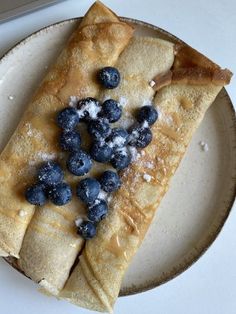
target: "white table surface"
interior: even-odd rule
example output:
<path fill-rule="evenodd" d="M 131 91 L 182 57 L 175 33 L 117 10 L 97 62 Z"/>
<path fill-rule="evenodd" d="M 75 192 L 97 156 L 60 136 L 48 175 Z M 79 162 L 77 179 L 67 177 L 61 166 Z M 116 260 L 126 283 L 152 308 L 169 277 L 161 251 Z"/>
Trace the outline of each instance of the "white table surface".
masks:
<path fill-rule="evenodd" d="M 155 289 L 138 295 L 121 298 L 116 302 L 115 313 L 120 314 L 202 314 L 236 314 L 236 212 L 234 208 L 219 237 L 203 257 L 189 269 L 175 279 Z M 202 52 L 223 67 L 227 67 L 236 73 L 236 0 L 183 0 L 179 1 L 169 0 L 129 0 L 125 1 L 113 0 L 104 0 L 104 3 L 111 7 L 118 15 L 136 18 L 156 25 L 174 34 Z M 56 299 L 46 297 L 37 292 L 36 285 L 9 267 L 4 261 L 0 259 L 0 313 L 7 314 L 54 314 L 92 313 Z M 0 56 L 20 40 L 29 34 L 49 24 L 76 16 L 82 16 L 94 0 L 69 0 L 5 23 L 0 25 Z M 227 89 L 234 104 L 236 104 L 236 91 L 235 86 L 236 78 Z"/>

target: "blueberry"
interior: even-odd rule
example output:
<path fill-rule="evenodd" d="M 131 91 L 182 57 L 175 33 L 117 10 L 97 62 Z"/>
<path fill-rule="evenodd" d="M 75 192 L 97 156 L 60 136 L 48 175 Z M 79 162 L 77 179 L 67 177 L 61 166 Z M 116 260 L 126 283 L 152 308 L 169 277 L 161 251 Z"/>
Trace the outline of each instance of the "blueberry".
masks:
<path fill-rule="evenodd" d="M 107 120 L 111 123 L 113 123 L 117 121 L 121 118 L 122 112 L 122 110 L 117 101 L 116 101 L 112 99 L 107 99 L 103 104 L 102 109 L 99 115 L 104 118 L 109 119 Z"/>
<path fill-rule="evenodd" d="M 87 240 L 93 238 L 96 234 L 96 226 L 90 221 L 83 221 L 77 228 L 77 233 L 83 238 Z"/>
<path fill-rule="evenodd" d="M 100 184 L 96 179 L 90 178 L 86 178 L 82 180 L 81 180 L 78 185 L 76 191 L 77 195 L 81 200 L 87 204 L 92 203 L 96 200 L 100 191 Z"/>
<path fill-rule="evenodd" d="M 67 183 L 66 183 L 63 182 L 49 188 L 48 190 L 48 194 L 49 198 L 54 205 L 60 206 L 64 205 L 71 201 L 72 197 L 72 191 L 70 187 Z"/>
<path fill-rule="evenodd" d="M 100 178 L 100 180 L 101 188 L 106 192 L 110 193 L 120 188 L 121 184 L 121 181 L 117 173 L 113 171 L 107 170 L 109 171 L 105 171 Z"/>
<path fill-rule="evenodd" d="M 67 107 L 58 113 L 57 118 L 57 123 L 59 127 L 66 130 L 70 130 L 76 127 L 76 126 L 79 122 L 79 116 L 76 109 L 71 107 Z"/>
<path fill-rule="evenodd" d="M 129 153 L 128 155 L 127 149 L 126 151 L 123 147 L 122 149 L 117 149 L 113 155 L 111 161 L 111 163 L 114 168 L 118 170 L 122 170 L 126 168 L 131 162 L 131 157 Z"/>
<path fill-rule="evenodd" d="M 90 151 L 91 158 L 98 162 L 105 163 L 109 162 L 111 159 L 113 151 L 111 147 L 104 141 L 98 142 L 100 141 L 97 141 L 93 143 L 93 144 Z"/>
<path fill-rule="evenodd" d="M 63 180 L 64 175 L 62 170 L 59 164 L 53 161 L 48 161 L 41 166 L 38 172 L 38 181 L 47 186 L 55 185 L 59 183 Z"/>
<path fill-rule="evenodd" d="M 81 143 L 81 137 L 79 132 L 77 131 L 73 131 L 73 130 L 71 131 L 63 131 L 60 136 L 60 146 L 63 150 L 68 151 L 75 151 L 79 150 Z"/>
<path fill-rule="evenodd" d="M 111 132 L 111 129 L 109 123 L 107 119 L 101 119 L 97 120 L 93 120 L 89 122 L 88 127 L 88 132 L 93 138 L 97 139 L 101 138 L 105 138 L 109 136 Z"/>
<path fill-rule="evenodd" d="M 46 194 L 45 194 L 43 186 L 39 184 L 37 184 L 27 188 L 27 189 L 25 193 L 25 197 L 27 201 L 31 204 L 35 205 L 40 206 L 44 205 L 46 202 Z"/>
<path fill-rule="evenodd" d="M 108 212 L 108 206 L 105 200 L 97 199 L 93 204 L 89 206 L 88 210 L 88 214 L 87 215 L 89 220 L 96 223 L 104 219 Z"/>
<path fill-rule="evenodd" d="M 79 116 L 82 120 L 87 122 L 92 119 L 96 119 L 98 114 L 101 110 L 101 107 L 99 101 L 94 98 L 90 97 L 86 98 L 79 100 L 77 105 L 78 111 Z"/>
<path fill-rule="evenodd" d="M 152 133 L 149 127 L 143 126 L 144 125 L 140 125 L 135 127 L 131 130 L 129 145 L 134 146 L 138 148 L 144 148 L 149 145 L 152 140 Z"/>
<path fill-rule="evenodd" d="M 118 70 L 116 68 L 112 67 L 104 67 L 104 68 L 100 70 L 98 74 L 98 78 L 100 82 L 105 88 L 112 89 L 116 88 L 119 85 L 120 81 L 120 74 Z"/>
<path fill-rule="evenodd" d="M 149 125 L 151 125 L 155 123 L 158 118 L 158 113 L 156 109 L 152 106 L 150 106 L 146 105 L 148 106 L 143 106 L 139 111 L 137 116 L 137 120 L 141 123 L 145 121 L 147 121 Z"/>
<path fill-rule="evenodd" d="M 129 134 L 128 133 L 125 129 L 121 128 L 113 128 L 110 136 L 107 138 L 107 142 L 110 147 L 115 148 L 121 147 L 125 146 L 128 142 L 128 138 Z"/>
<path fill-rule="evenodd" d="M 71 153 L 67 161 L 67 167 L 69 171 L 73 174 L 77 176 L 82 176 L 88 173 L 90 170 L 92 166 L 92 161 L 89 155 L 83 151 L 81 150 L 79 150 L 79 151 Z"/>

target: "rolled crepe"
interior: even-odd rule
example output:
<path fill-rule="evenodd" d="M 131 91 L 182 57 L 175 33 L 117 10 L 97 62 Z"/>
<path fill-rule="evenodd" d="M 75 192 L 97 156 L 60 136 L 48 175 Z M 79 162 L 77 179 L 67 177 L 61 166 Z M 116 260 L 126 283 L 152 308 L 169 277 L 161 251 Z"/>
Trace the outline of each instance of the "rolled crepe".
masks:
<path fill-rule="evenodd" d="M 85 215 L 84 208 L 82 204 L 77 200 L 73 200 L 70 204 L 60 208 L 55 206 L 47 206 L 38 208 L 30 224 L 25 236 L 20 254 L 19 267 L 31 278 L 40 283 L 40 285 L 53 294 L 57 294 L 63 286 L 78 253 L 83 245 L 83 241 L 76 233 L 74 222 L 76 216 Z M 120 58 L 116 65 L 123 74 L 124 70 L 122 66 L 127 68 L 128 75 L 123 79 L 115 95 L 115 92 L 110 92 L 112 98 L 117 98 L 119 94 L 128 99 L 127 88 L 125 90 L 132 69 L 131 65 L 123 64 L 122 60 L 126 60 L 132 55 L 134 51 L 140 51 L 135 64 L 138 69 L 142 61 L 148 57 L 153 63 L 158 58 L 158 54 L 165 52 L 166 58 L 165 63 L 156 62 L 151 73 L 147 71 L 142 71 L 142 73 L 136 73 L 136 85 L 131 88 L 138 88 L 143 85 L 144 80 L 149 80 L 156 74 L 169 69 L 173 63 L 174 57 L 174 48 L 173 44 L 159 40 L 148 38 L 134 38 L 131 42 Z M 148 84 L 143 98 L 138 99 L 140 106 L 144 101 L 150 101 L 155 92 Z M 104 169 L 104 165 L 102 166 L 97 163 L 93 166 L 91 174 L 95 175 Z M 53 239 L 44 231 L 47 226 L 47 230 L 53 229 L 48 233 L 51 234 L 56 227 L 56 236 L 54 235 Z M 96 96 L 101 99 L 109 96 L 98 92 Z M 71 216 L 65 221 L 65 215 L 61 215 L 64 211 Z M 67 181 L 76 179 L 69 176 Z M 67 235 L 65 238 L 64 231 L 67 227 Z M 158 46 L 157 50 L 153 49 L 154 44 Z M 59 210 L 58 215 L 54 212 Z"/>
<path fill-rule="evenodd" d="M 69 275 L 69 272 L 74 262 L 76 257 L 82 246 L 84 241 L 76 233 L 74 222 L 76 217 L 85 215 L 84 208 L 78 200 L 74 199 L 71 203 L 63 207 L 49 206 L 38 208 L 30 224 L 25 236 L 20 254 L 19 267 L 31 278 L 40 283 L 41 286 L 54 295 L 62 288 Z M 134 51 L 139 51 L 139 58 L 135 62 L 140 64 L 142 59 L 148 57 L 154 62 L 158 56 L 158 53 L 166 53 L 166 64 L 160 64 L 156 62 L 152 72 L 150 73 L 144 71 L 137 76 L 136 84 L 135 88 L 143 84 L 144 77 L 148 80 L 156 74 L 169 69 L 173 63 L 174 57 L 174 45 L 163 41 L 149 38 L 134 38 L 125 50 L 116 65 L 123 74 L 122 68 L 123 60 L 127 60 L 127 56 L 131 56 Z M 124 78 L 115 96 L 115 91 L 111 92 L 112 97 L 116 98 L 121 94 L 128 99 L 126 93 L 124 86 L 128 83 Z M 89 175 L 95 175 L 107 168 L 107 165 L 102 165 L 94 162 L 93 168 Z M 144 99 L 139 99 L 140 106 L 145 99 L 150 101 L 155 92 L 151 87 L 147 85 L 146 95 L 143 95 Z M 54 233 L 53 239 L 44 232 L 45 228 L 52 233 L 56 228 L 56 237 Z M 101 99 L 106 96 L 101 91 L 96 96 Z M 67 181 L 77 181 L 77 178 L 68 176 Z M 158 50 L 153 49 L 154 44 L 158 45 Z M 127 71 L 131 72 L 131 67 L 129 64 Z"/>
<path fill-rule="evenodd" d="M 138 107 L 140 107 L 145 104 L 150 104 L 155 92 L 153 88 L 148 83 L 155 75 L 169 70 L 174 62 L 174 44 L 158 39 L 143 37 L 134 37 L 122 53 L 119 58 L 115 66 L 118 68 L 121 74 L 121 82 L 117 88 L 108 92 L 102 92 L 99 96 L 100 99 L 106 99 L 110 98 L 118 100 L 123 107 L 123 116 L 116 126 L 121 125 L 124 127 L 128 127 L 133 121 L 134 110 Z M 84 289 L 85 295 L 82 290 L 80 293 L 79 302 L 83 302 L 86 298 L 86 289 Z M 143 60 L 148 60 L 149 66 L 143 68 Z M 160 59 L 158 55 L 165 55 L 165 60 Z M 137 94 L 133 92 L 137 90 L 141 92 Z M 93 309 L 97 310 L 97 304 Z M 97 165 L 92 168 L 96 169 Z M 77 284 L 80 285 L 79 281 Z"/>
<path fill-rule="evenodd" d="M 153 101 L 159 113 L 159 118 L 152 128 L 153 138 L 151 144 L 139 153 L 136 161 L 126 170 L 122 174 L 122 185 L 120 189 L 114 196 L 110 204 L 110 211 L 107 217 L 99 224 L 97 235 L 91 240 L 87 241 L 77 264 L 60 295 L 61 297 L 86 308 L 103 312 L 111 312 L 119 293 L 123 277 L 125 272 L 142 241 L 151 222 L 158 206 L 169 185 L 171 178 L 175 172 L 184 154 L 194 132 L 202 120 L 206 111 L 224 85 L 230 81 L 231 73 L 227 70 L 223 70 L 206 58 L 187 46 L 175 46 L 175 59 L 172 66 L 167 60 L 166 50 L 159 54 L 159 41 L 154 41 L 153 48 L 159 57 L 150 63 L 148 58 L 141 61 L 136 68 L 135 63 L 139 56 L 140 51 L 137 49 L 127 54 L 129 47 L 125 50 L 118 62 L 119 66 L 122 71 L 124 83 L 121 88 L 127 99 L 125 110 L 129 110 L 130 106 L 140 106 L 139 98 L 143 100 L 143 95 L 149 95 L 148 78 L 144 73 L 152 72 L 156 61 L 161 65 L 166 64 L 166 68 L 161 70 L 156 69 L 155 84 L 154 88 L 157 92 Z M 143 84 L 136 84 L 137 80 L 141 82 L 142 73 L 144 78 Z M 189 54 L 192 58 L 188 59 Z"/>
<path fill-rule="evenodd" d="M 108 9 L 97 1 L 85 16 L 79 27 L 74 33 L 67 46 L 63 51 L 55 66 L 50 72 L 36 95 L 30 109 L 37 107 L 41 114 L 40 119 L 33 114 L 30 118 L 30 124 L 36 118 L 39 126 L 51 132 L 47 137 L 51 152 L 56 153 L 58 137 L 58 130 L 52 120 L 48 119 L 48 125 L 46 125 L 45 116 L 55 117 L 56 111 L 68 105 L 68 100 L 71 95 L 81 98 L 97 96 L 100 88 L 95 78 L 98 69 L 115 63 L 119 55 L 128 43 L 133 33 L 132 27 L 122 22 Z M 82 238 L 77 235 L 74 221 L 76 217 L 84 215 L 84 207 L 76 197 L 69 204 L 61 207 L 49 205 L 38 208 L 26 232 L 20 253 L 19 267 L 31 278 L 53 294 L 57 294 L 67 279 L 71 268 L 84 242 Z M 73 185 L 78 179 L 70 174 L 65 179 Z"/>

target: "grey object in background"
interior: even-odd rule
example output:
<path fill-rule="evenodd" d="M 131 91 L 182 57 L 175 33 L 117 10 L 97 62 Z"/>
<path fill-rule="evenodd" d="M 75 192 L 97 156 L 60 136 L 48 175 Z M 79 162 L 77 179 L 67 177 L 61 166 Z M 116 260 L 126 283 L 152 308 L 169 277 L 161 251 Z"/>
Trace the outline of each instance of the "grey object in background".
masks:
<path fill-rule="evenodd" d="M 39 9 L 48 5 L 54 4 L 58 2 L 65 1 L 63 0 L 0 0 L 0 23 L 5 21 L 16 17 L 20 15 L 26 14 L 34 10 Z"/>

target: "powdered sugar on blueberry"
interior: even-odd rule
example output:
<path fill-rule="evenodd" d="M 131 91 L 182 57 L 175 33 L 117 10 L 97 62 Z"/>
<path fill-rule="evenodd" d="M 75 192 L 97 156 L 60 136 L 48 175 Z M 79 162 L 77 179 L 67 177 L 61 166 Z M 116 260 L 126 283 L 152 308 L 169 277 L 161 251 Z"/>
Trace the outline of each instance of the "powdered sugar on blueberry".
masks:
<path fill-rule="evenodd" d="M 101 110 L 101 108 L 96 100 L 95 100 L 91 98 L 87 98 L 87 99 L 77 111 L 80 118 L 85 118 L 87 114 L 88 115 L 90 119 L 94 120 L 97 119 L 98 115 L 98 114 Z"/>
<path fill-rule="evenodd" d="M 143 129 L 144 128 L 148 128 L 149 126 L 148 122 L 145 120 L 142 124 Z"/>
<path fill-rule="evenodd" d="M 98 199 L 100 199 L 107 200 L 108 198 L 108 193 L 104 192 L 106 191 L 100 190 L 98 197 Z"/>

